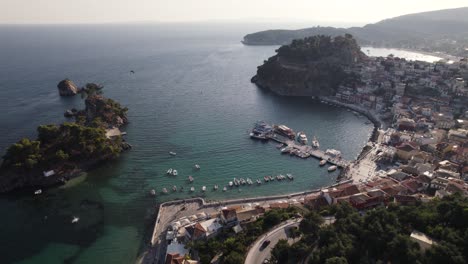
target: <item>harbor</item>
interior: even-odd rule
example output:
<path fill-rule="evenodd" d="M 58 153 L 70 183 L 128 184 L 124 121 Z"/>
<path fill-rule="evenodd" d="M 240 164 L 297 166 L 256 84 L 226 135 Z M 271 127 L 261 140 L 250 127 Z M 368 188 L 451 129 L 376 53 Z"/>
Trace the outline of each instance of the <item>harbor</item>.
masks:
<path fill-rule="evenodd" d="M 350 163 L 349 161 L 343 159 L 340 151 L 333 149 L 328 149 L 324 151 L 320 149 L 320 145 L 315 136 L 311 145 L 308 145 L 308 140 L 304 132 L 295 133 L 292 129 L 284 125 L 270 125 L 262 121 L 256 123 L 250 135 L 251 138 L 261 140 L 271 140 L 280 144 L 276 147 L 284 154 L 289 154 L 301 158 L 306 159 L 310 157 L 314 157 L 332 165 L 330 168 L 334 166 L 341 168 L 347 167 Z"/>

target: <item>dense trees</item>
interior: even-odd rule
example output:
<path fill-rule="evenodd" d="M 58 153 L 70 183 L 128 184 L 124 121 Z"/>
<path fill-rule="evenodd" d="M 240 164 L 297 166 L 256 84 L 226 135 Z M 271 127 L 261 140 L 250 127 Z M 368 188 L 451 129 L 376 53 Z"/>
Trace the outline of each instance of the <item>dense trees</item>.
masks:
<path fill-rule="evenodd" d="M 310 263 L 414 263 L 467 263 L 468 257 L 468 198 L 457 196 L 451 196 L 440 200 L 436 199 L 428 203 L 406 206 L 389 205 L 388 208 L 378 208 L 368 211 L 363 216 L 347 204 L 336 205 L 326 209 L 321 213 L 334 215 L 336 219 L 335 223 L 328 225 L 321 225 L 314 213 L 306 215 L 300 226 L 300 230 L 303 234 L 301 240 L 291 246 L 283 243 L 274 250 L 273 259 L 278 263 L 297 263 L 300 256 L 299 260 L 303 260 L 309 256 Z M 415 230 L 422 231 L 438 242 L 426 251 L 422 251 L 417 243 L 410 238 L 410 233 Z"/>
<path fill-rule="evenodd" d="M 78 162 L 90 159 L 103 159 L 116 157 L 121 152 L 121 139 L 117 138 L 113 140 L 108 139 L 105 135 L 105 130 L 101 128 L 90 127 L 81 125 L 77 123 L 65 123 L 61 125 L 43 125 L 38 127 L 38 139 L 34 141 L 27 139 L 23 139 L 9 147 L 4 157 L 3 168 L 9 168 L 23 171 L 40 170 L 48 170 L 59 166 L 68 161 L 73 162 Z"/>

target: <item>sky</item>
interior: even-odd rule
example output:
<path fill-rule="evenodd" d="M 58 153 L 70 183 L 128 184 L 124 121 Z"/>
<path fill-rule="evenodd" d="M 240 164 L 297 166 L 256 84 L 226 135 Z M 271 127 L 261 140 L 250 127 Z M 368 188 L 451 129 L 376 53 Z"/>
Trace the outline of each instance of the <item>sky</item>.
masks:
<path fill-rule="evenodd" d="M 240 21 L 253 22 L 258 21 L 313 22 L 344 22 L 358 24 L 372 23 L 383 19 L 411 13 L 468 6 L 468 0 L 180 0 L 179 0 L 0 0 L 0 24 L 61 24 L 94 23 L 133 22 L 187 22 L 220 21 Z"/>

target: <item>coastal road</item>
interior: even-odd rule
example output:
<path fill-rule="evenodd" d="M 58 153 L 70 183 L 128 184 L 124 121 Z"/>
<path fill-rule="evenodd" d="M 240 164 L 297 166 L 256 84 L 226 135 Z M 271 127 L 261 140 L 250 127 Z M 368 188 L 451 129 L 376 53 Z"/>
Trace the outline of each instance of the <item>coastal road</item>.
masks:
<path fill-rule="evenodd" d="M 275 246 L 280 239 L 288 239 L 287 230 L 292 227 L 298 227 L 300 222 L 302 219 L 301 217 L 300 219 L 290 220 L 287 221 L 283 224 L 270 231 L 255 242 L 250 249 L 248 253 L 244 264 L 258 264 L 263 263 L 264 260 L 270 258 L 271 249 Z M 270 240 L 271 242 L 267 247 L 261 250 L 259 249 L 265 240 Z M 293 241 L 291 238 L 289 242 Z"/>

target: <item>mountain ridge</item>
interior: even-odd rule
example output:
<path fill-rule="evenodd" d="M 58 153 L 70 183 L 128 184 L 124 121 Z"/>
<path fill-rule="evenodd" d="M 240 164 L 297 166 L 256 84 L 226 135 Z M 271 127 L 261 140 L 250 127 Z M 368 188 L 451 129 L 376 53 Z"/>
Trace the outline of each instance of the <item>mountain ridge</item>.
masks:
<path fill-rule="evenodd" d="M 267 30 L 249 34 L 245 36 L 242 42 L 246 45 L 285 45 L 290 43 L 294 39 L 299 39 L 315 35 L 328 35 L 334 37 L 340 35 L 349 34 L 353 35 L 361 46 L 367 46 L 411 49 L 431 52 L 438 51 L 457 56 L 468 56 L 468 7 L 462 7 L 463 8 L 448 9 L 403 15 L 396 17 L 385 19 L 373 24 L 368 24 L 362 27 L 339 28 L 331 27 L 322 27 L 318 26 L 314 27 L 295 30 Z"/>

